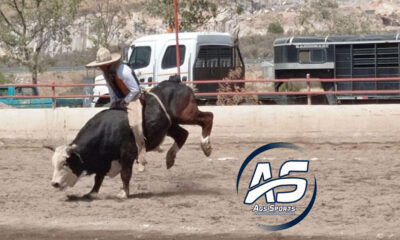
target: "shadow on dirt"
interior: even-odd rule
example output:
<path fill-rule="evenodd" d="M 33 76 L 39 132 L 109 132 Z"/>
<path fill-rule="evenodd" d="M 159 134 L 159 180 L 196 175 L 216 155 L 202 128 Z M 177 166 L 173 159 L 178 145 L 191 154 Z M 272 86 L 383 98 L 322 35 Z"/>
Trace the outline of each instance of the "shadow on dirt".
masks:
<path fill-rule="evenodd" d="M 267 233 L 258 235 L 230 233 L 224 234 L 183 234 L 171 235 L 158 232 L 145 232 L 102 230 L 83 230 L 59 229 L 33 228 L 23 229 L 0 225 L 0 230 L 3 234 L 1 239 L 8 240 L 38 240 L 36 239 L 49 240 L 55 239 L 62 240 L 88 239 L 111 240 L 129 239 L 136 240 L 145 240 L 149 239 L 156 240 L 185 240 L 189 239 L 194 240 L 205 240 L 203 239 L 212 240 L 362 240 L 371 240 L 375 238 L 351 237 L 338 237 L 316 236 L 311 237 L 303 236 L 287 236 L 277 233 Z"/>
<path fill-rule="evenodd" d="M 91 197 L 87 195 L 77 195 L 73 194 L 71 195 L 67 195 L 65 201 L 68 202 L 91 202 L 95 200 L 114 200 L 120 202 L 127 200 L 136 199 L 147 199 L 155 197 L 160 198 L 167 198 L 177 196 L 215 196 L 222 195 L 221 190 L 205 189 L 181 189 L 173 191 L 165 192 L 146 192 L 130 194 L 128 199 L 124 199 L 119 197 L 115 195 L 102 195 L 100 194 L 96 197 Z"/>
<path fill-rule="evenodd" d="M 149 192 L 132 194 L 128 198 L 145 199 L 155 197 L 162 198 L 166 198 L 176 196 L 206 196 L 208 195 L 213 196 L 222 195 L 221 190 L 203 189 L 182 189 L 177 191 L 161 192 L 157 192 L 153 193 Z"/>
<path fill-rule="evenodd" d="M 86 195 L 68 195 L 67 194 L 65 202 L 66 201 L 67 202 L 75 202 L 79 201 L 84 202 L 90 202 L 99 198 L 93 198 Z"/>

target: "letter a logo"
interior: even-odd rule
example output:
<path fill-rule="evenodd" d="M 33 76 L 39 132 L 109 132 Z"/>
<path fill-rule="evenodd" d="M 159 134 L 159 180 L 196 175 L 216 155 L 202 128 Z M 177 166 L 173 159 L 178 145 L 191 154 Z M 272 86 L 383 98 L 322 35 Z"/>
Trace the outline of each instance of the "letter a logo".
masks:
<path fill-rule="evenodd" d="M 258 163 L 254 171 L 244 203 L 249 205 L 257 201 L 260 197 L 265 196 L 266 202 L 270 204 L 275 203 L 293 203 L 299 201 L 305 194 L 307 187 L 307 180 L 303 178 L 288 177 L 291 172 L 308 172 L 308 166 L 309 162 L 304 160 L 292 160 L 284 162 L 281 167 L 279 173 L 279 178 L 275 179 L 272 179 L 272 175 L 270 163 L 266 162 L 262 162 Z M 295 190 L 288 192 L 279 192 L 275 196 L 274 189 L 283 186 L 294 186 Z"/>

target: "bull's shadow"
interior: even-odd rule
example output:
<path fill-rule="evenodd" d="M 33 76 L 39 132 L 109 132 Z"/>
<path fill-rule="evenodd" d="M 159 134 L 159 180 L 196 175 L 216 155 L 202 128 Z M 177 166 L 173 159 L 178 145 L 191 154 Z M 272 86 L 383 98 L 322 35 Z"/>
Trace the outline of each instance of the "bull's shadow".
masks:
<path fill-rule="evenodd" d="M 161 198 L 166 198 L 176 196 L 215 196 L 222 195 L 222 192 L 215 189 L 178 189 L 180 190 L 175 190 L 160 192 L 145 192 L 130 194 L 128 199 L 123 199 L 115 195 L 105 194 L 104 195 L 100 194 L 96 197 L 91 197 L 87 195 L 67 195 L 66 202 L 90 202 L 96 200 L 108 200 L 123 201 L 135 199 L 147 199 L 156 197 Z"/>
<path fill-rule="evenodd" d="M 65 201 L 68 202 L 90 202 L 97 199 L 98 198 L 93 198 L 86 195 L 78 195 L 72 194 L 70 195 L 66 195 L 66 197 Z"/>
<path fill-rule="evenodd" d="M 211 196 L 222 195 L 221 191 L 218 191 L 214 189 L 179 189 L 181 190 L 176 190 L 161 192 L 151 192 L 137 193 L 129 195 L 129 199 L 144 199 L 156 197 L 165 198 L 176 196 L 206 196 L 210 195 Z"/>

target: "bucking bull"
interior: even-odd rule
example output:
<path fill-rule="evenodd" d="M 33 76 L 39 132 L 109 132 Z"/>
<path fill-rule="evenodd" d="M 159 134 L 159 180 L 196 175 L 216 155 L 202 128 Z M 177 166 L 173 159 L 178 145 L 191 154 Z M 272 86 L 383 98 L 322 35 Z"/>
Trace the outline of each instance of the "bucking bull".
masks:
<path fill-rule="evenodd" d="M 124 190 L 120 193 L 120 197 L 127 198 L 129 194 L 129 184 L 132 174 L 133 163 L 138 157 L 138 151 L 133 134 L 129 125 L 126 111 L 119 109 L 108 109 L 99 113 L 89 120 L 70 144 L 53 148 L 54 152 L 52 159 L 54 170 L 51 185 L 56 188 L 62 189 L 74 186 L 80 177 L 91 174 L 95 174 L 95 182 L 91 191 L 84 197 L 94 197 L 99 191 L 103 180 L 106 175 L 113 177 L 120 173 Z M 201 125 L 202 131 L 201 148 L 206 156 L 211 155 L 210 135 L 213 123 L 213 114 L 209 112 L 203 112 L 199 110 L 193 92 L 188 86 L 173 80 L 167 80 L 152 89 L 149 93 L 145 93 L 145 98 L 143 102 L 143 128 L 145 139 L 146 151 L 155 150 L 163 141 L 166 135 L 174 138 L 174 143 L 166 153 L 166 165 L 168 169 L 173 166 L 177 152 L 182 148 L 188 136 L 188 131 L 181 127 L 180 124 Z"/>

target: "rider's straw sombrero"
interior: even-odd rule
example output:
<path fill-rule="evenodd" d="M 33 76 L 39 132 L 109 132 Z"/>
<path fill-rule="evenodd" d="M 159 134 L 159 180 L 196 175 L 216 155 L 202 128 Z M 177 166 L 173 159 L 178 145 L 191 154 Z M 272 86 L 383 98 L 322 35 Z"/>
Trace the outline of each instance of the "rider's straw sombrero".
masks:
<path fill-rule="evenodd" d="M 107 49 L 102 47 L 97 51 L 96 58 L 96 60 L 86 65 L 86 67 L 96 67 L 110 64 L 115 62 L 121 59 L 121 54 L 117 53 L 109 53 L 111 52 Z"/>

